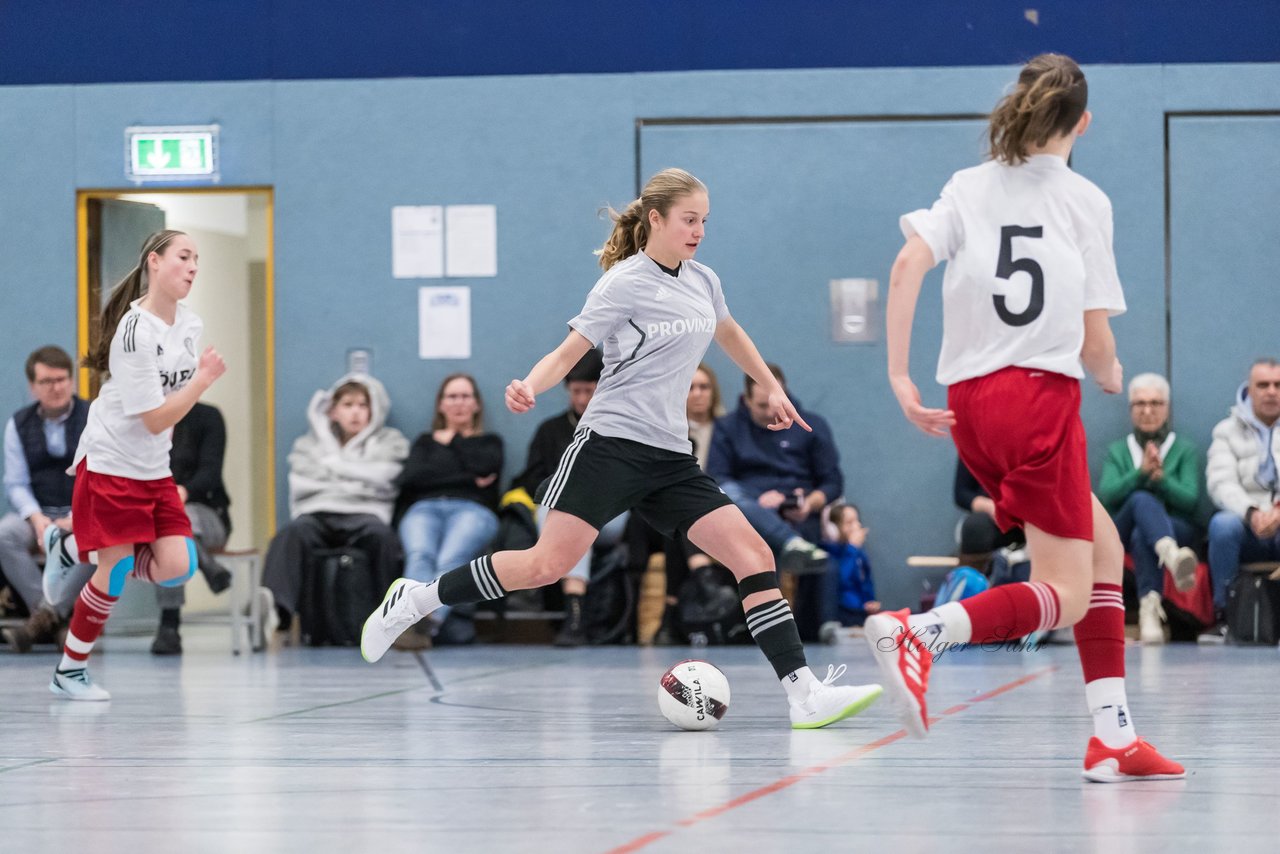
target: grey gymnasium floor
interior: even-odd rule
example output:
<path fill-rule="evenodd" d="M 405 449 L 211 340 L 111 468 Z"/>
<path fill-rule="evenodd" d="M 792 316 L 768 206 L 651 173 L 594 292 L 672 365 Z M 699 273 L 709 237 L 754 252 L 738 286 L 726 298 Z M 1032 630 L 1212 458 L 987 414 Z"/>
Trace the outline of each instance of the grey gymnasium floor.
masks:
<path fill-rule="evenodd" d="M 657 712 L 656 685 L 662 670 L 694 650 L 617 647 L 565 651 L 535 646 L 485 646 L 412 655 L 392 652 L 378 667 L 364 664 L 354 650 L 290 648 L 237 659 L 229 654 L 225 627 L 190 626 L 181 660 L 152 658 L 145 638 L 108 638 L 91 671 L 115 696 L 109 705 L 56 701 L 46 689 L 54 654 L 0 655 L 0 851 L 9 852 L 549 852 L 1019 852 L 1276 851 L 1280 846 L 1280 655 L 1276 648 L 1129 647 L 1130 697 L 1140 731 L 1189 767 L 1186 781 L 1105 786 L 1081 782 L 1078 771 L 1089 730 L 1073 648 L 953 654 L 935 666 L 931 710 L 942 716 L 925 742 L 904 739 L 884 703 L 827 731 L 791 732 L 779 688 L 753 646 L 699 650 L 728 673 L 733 693 L 730 711 L 715 733 L 676 732 Z M 861 641 L 808 650 L 816 671 L 843 659 L 858 682 L 872 679 L 871 665 Z"/>

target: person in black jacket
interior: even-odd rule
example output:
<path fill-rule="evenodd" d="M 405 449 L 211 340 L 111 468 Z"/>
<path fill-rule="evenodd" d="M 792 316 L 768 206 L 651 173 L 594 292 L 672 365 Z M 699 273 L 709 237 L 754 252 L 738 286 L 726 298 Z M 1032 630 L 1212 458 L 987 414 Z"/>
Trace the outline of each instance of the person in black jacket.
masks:
<path fill-rule="evenodd" d="M 594 394 L 603 369 L 603 358 L 599 349 L 591 348 L 570 370 L 563 381 L 570 403 L 569 409 L 542 422 L 538 427 L 530 444 L 525 470 L 512 481 L 512 489 L 524 488 L 531 497 L 537 499 L 539 486 L 554 474 L 564 453 L 572 441 L 579 422 Z M 600 531 L 595 544 L 561 581 L 566 615 L 554 642 L 558 646 L 572 647 L 584 644 L 587 639 L 583 619 L 582 604 L 589 579 L 591 562 L 595 549 L 616 546 L 625 536 L 630 513 L 624 513 L 606 524 Z M 538 519 L 540 526 L 547 516 L 547 508 L 539 506 Z"/>
<path fill-rule="evenodd" d="M 398 529 L 406 554 L 405 577 L 425 583 L 433 580 L 445 571 L 482 555 L 497 532 L 498 480 L 503 464 L 504 450 L 501 436 L 483 431 L 483 400 L 473 378 L 463 372 L 447 376 L 438 391 L 431 430 L 417 437 L 396 483 L 399 492 L 395 508 Z M 399 645 L 403 648 L 423 648 L 429 645 L 428 635 L 438 643 L 470 643 L 476 635 L 470 616 L 444 608 L 432 614 L 431 625 L 420 626 L 416 632 L 406 632 Z"/>
<path fill-rule="evenodd" d="M 177 489 L 191 523 L 200 571 L 212 591 L 218 594 L 231 585 L 231 572 L 213 559 L 209 552 L 222 549 L 226 544 L 231 528 L 229 513 L 230 499 L 223 482 L 222 473 L 226 442 L 225 422 L 219 408 L 199 401 L 174 427 L 170 455 L 170 465 Z M 184 587 L 157 587 L 157 600 L 161 610 L 160 623 L 150 651 L 157 655 L 181 654 L 180 609 L 185 602 Z"/>

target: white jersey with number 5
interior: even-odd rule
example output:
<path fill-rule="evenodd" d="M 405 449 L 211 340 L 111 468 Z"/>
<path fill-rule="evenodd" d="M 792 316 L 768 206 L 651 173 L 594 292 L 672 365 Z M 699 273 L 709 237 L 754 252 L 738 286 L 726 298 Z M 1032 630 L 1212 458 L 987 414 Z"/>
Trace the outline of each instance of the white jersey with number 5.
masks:
<path fill-rule="evenodd" d="M 1107 196 L 1087 179 L 1073 172 L 1060 156 L 1041 154 L 1016 167 L 993 161 L 955 173 L 932 208 L 902 215 L 900 225 L 906 238 L 917 233 L 930 247 L 935 263 L 948 261 L 943 284 L 944 330 L 936 381 L 948 386 L 1011 366 L 1046 370 L 1077 378 L 1084 376 L 1079 358 L 1084 336 L 1083 312 L 1105 308 L 1111 316 L 1123 313 L 1126 307 L 1112 248 L 1112 210 Z"/>

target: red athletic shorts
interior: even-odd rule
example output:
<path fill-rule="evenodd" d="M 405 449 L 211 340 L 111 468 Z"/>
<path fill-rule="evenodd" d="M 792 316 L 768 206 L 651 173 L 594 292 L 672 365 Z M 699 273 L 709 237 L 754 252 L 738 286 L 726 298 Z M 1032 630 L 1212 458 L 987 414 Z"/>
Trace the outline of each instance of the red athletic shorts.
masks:
<path fill-rule="evenodd" d="M 1079 414 L 1081 396 L 1079 380 L 1053 372 L 1012 367 L 949 386 L 948 401 L 957 418 L 952 433 L 960 458 L 996 503 L 996 522 L 1002 530 L 1029 523 L 1050 534 L 1065 538 L 1093 540 L 1092 503 L 1085 432 Z"/>
<path fill-rule="evenodd" d="M 172 477 L 145 481 L 88 471 L 83 459 L 77 467 L 72 500 L 72 522 L 78 551 L 82 555 L 115 545 L 150 543 L 163 536 L 192 536 L 192 528 Z"/>

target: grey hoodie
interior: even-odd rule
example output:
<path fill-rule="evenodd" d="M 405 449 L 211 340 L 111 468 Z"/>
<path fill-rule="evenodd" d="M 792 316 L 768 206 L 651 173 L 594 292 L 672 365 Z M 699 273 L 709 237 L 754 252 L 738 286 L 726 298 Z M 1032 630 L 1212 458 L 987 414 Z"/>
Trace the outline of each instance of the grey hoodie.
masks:
<path fill-rule="evenodd" d="M 1280 485 L 1277 474 L 1277 461 L 1280 457 L 1280 424 L 1268 427 L 1257 419 L 1248 396 L 1248 384 L 1241 384 L 1228 417 L 1214 427 L 1207 462 L 1206 477 L 1209 494 L 1219 508 L 1230 511 L 1243 518 L 1251 506 L 1265 508 L 1274 505 Z"/>
<path fill-rule="evenodd" d="M 320 512 L 374 515 L 388 523 L 396 493 L 393 481 L 400 471 L 409 449 L 409 442 L 403 434 L 385 424 L 390 407 L 389 398 L 382 384 L 370 375 L 353 373 L 342 377 L 328 389 L 315 392 L 308 406 L 309 432 L 296 440 L 289 455 L 290 514 L 292 519 L 304 514 Z M 329 413 L 334 390 L 348 382 L 360 383 L 369 391 L 371 416 L 369 425 L 343 446 L 335 435 Z"/>

